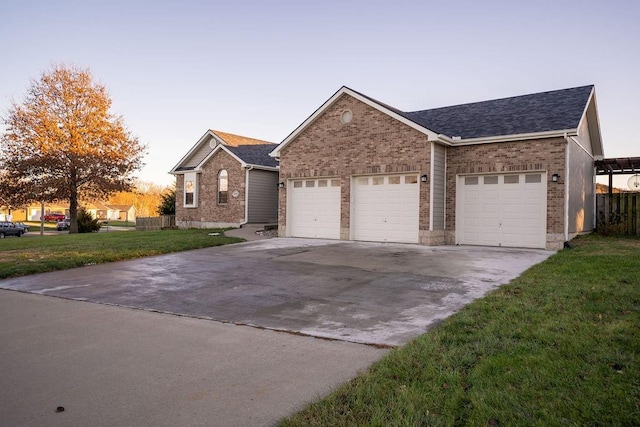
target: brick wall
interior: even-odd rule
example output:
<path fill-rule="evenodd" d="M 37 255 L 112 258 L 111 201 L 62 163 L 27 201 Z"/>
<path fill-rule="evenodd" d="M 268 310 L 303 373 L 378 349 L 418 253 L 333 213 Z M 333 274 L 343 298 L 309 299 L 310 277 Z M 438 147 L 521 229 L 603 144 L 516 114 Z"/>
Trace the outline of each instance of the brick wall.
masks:
<path fill-rule="evenodd" d="M 198 208 L 184 208 L 183 201 L 184 175 L 178 175 L 176 181 L 176 222 L 184 227 L 211 227 L 238 224 L 245 220 L 245 170 L 241 166 L 239 162 L 223 150 L 219 150 L 212 158 L 208 160 L 198 178 Z M 227 169 L 229 181 L 228 190 L 228 203 L 219 205 L 217 198 L 218 188 L 218 175 L 221 169 Z M 238 191 L 238 196 L 233 198 L 234 189 Z"/>
<path fill-rule="evenodd" d="M 401 172 L 430 173 L 430 147 L 425 135 L 373 108 L 345 94 L 281 151 L 280 181 L 285 181 L 290 178 L 305 177 L 339 177 L 341 181 L 341 239 L 348 239 L 350 223 L 350 179 L 352 175 L 397 173 Z M 419 226 L 421 230 L 429 230 L 429 190 L 428 185 L 420 185 L 420 217 Z M 279 230 L 283 236 L 286 225 L 286 191 L 281 190 L 279 194 Z M 346 125 L 340 121 L 341 114 L 347 109 L 353 113 L 352 121 Z"/>
<path fill-rule="evenodd" d="M 551 182 L 551 174 L 558 173 L 561 177 L 565 177 L 565 151 L 566 147 L 564 138 L 553 138 L 536 140 L 485 144 L 453 147 L 448 147 L 447 160 L 446 228 L 449 244 L 455 236 L 455 219 L 456 177 L 460 174 L 478 174 L 535 171 L 547 171 L 547 245 L 549 249 L 556 247 L 558 238 L 563 242 L 564 222 L 564 181 L 557 183 Z"/>

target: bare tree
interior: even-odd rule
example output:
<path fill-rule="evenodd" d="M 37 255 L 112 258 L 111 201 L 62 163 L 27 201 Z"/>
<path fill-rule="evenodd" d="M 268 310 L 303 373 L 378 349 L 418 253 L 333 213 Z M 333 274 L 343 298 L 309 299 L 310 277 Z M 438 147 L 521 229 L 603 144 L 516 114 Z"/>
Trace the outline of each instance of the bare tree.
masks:
<path fill-rule="evenodd" d="M 110 114 L 111 100 L 104 86 L 94 82 L 90 71 L 76 67 L 54 66 L 50 71 L 44 72 L 39 80 L 33 80 L 22 103 L 13 102 L 4 121 L 7 127 L 0 148 L 0 192 L 16 206 L 35 201 L 45 202 L 68 200 L 70 205 L 71 233 L 77 232 L 78 199 L 101 199 L 115 192 L 129 190 L 134 182 L 133 173 L 141 168 L 145 148 L 126 128 L 121 117 Z"/>

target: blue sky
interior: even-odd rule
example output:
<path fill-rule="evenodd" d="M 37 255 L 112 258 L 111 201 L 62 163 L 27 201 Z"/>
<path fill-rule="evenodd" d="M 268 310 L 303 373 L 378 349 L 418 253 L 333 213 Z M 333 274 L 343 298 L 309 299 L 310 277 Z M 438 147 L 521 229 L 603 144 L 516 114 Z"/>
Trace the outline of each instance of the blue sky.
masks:
<path fill-rule="evenodd" d="M 113 101 L 112 112 L 123 115 L 128 128 L 148 146 L 147 165 L 139 175 L 141 179 L 165 185 L 174 182 L 168 172 L 209 128 L 276 142 L 280 142 L 343 84 L 404 111 L 425 109 L 590 84 L 595 84 L 606 157 L 640 156 L 640 140 L 634 130 L 640 117 L 640 2 L 610 0 L 606 2 L 564 1 L 392 1 L 249 1 L 58 1 L 54 2 L 23 0 L 0 4 L 0 56 L 0 115 L 5 115 L 11 99 L 21 100 L 30 82 L 56 62 L 90 68 L 95 78 L 107 87 Z"/>

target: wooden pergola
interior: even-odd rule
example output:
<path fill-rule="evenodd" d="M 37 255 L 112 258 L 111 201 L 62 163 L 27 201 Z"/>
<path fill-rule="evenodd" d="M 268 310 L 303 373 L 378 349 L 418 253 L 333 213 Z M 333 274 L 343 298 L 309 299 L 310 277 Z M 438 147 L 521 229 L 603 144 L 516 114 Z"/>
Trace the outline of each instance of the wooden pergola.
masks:
<path fill-rule="evenodd" d="M 608 158 L 595 161 L 596 175 L 609 175 L 609 194 L 612 194 L 613 190 L 613 175 L 631 174 L 640 173 L 640 157 L 628 157 L 624 158 Z"/>

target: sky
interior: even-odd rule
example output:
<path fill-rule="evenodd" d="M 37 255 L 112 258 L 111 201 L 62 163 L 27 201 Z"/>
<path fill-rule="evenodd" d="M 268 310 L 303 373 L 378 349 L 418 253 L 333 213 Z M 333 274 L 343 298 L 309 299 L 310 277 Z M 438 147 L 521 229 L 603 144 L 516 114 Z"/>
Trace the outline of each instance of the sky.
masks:
<path fill-rule="evenodd" d="M 579 1 L 568 0 L 508 1 L 307 0 L 239 0 L 217 1 L 111 0 L 7 1 L 0 1 L 0 116 L 5 116 L 11 101 L 23 100 L 30 82 L 57 63 L 89 68 L 96 80 L 106 86 L 112 99 L 112 112 L 122 116 L 129 130 L 147 146 L 144 168 L 137 174 L 141 180 L 170 186 L 175 179 L 168 173 L 209 128 L 279 143 L 344 85 L 406 112 L 594 84 L 606 158 L 640 156 L 640 139 L 635 131 L 640 117 L 640 4 L 637 0 Z M 626 179 L 616 181 L 614 185 L 626 187 Z"/>

